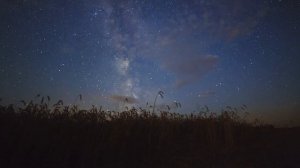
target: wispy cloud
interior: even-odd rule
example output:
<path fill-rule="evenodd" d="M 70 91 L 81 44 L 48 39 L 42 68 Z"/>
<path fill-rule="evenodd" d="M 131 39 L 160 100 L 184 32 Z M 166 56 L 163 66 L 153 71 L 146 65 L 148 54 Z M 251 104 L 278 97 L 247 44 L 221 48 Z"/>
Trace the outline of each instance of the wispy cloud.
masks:
<path fill-rule="evenodd" d="M 173 61 L 164 62 L 164 66 L 169 70 L 174 73 L 177 78 L 176 85 L 176 87 L 181 87 L 185 85 L 196 81 L 203 78 L 209 71 L 213 70 L 216 66 L 218 61 L 218 57 L 214 55 L 207 55 L 187 56 L 183 56 L 185 55 L 179 56 L 178 54 L 178 59 Z"/>
<path fill-rule="evenodd" d="M 216 1 L 212 1 L 206 2 L 202 1 L 198 3 L 188 3 L 186 9 L 184 6 L 181 13 L 175 15 L 168 20 L 161 32 L 155 39 L 153 43 L 152 51 L 149 52 L 152 58 L 160 60 L 162 67 L 176 76 L 176 86 L 177 88 L 200 80 L 217 66 L 219 59 L 223 55 L 217 55 L 212 51 L 212 47 L 222 41 L 226 43 L 234 40 L 252 31 L 265 14 L 267 10 L 263 5 L 256 5 L 257 9 L 252 8 L 254 3 L 251 1 L 242 1 L 231 0 L 224 3 L 220 3 Z"/>
<path fill-rule="evenodd" d="M 118 102 L 123 103 L 134 104 L 139 102 L 138 99 L 134 98 L 134 97 L 119 95 L 113 95 L 109 97 L 111 98 L 111 99 Z"/>
<path fill-rule="evenodd" d="M 205 91 L 198 94 L 199 99 L 200 98 L 207 98 L 215 95 L 217 93 L 214 91 Z"/>

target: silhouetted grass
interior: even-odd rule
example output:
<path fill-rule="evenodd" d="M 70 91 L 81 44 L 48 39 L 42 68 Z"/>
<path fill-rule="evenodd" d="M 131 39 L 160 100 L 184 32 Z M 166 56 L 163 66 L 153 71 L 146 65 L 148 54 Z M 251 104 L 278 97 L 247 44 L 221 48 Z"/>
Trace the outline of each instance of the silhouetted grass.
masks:
<path fill-rule="evenodd" d="M 63 101 L 59 100 L 53 107 L 49 108 L 49 96 L 46 103 L 43 97 L 40 104 L 22 102 L 24 107 L 16 109 L 13 105 L 5 106 L 0 106 L 0 167 L 69 167 L 73 168 L 78 167 L 86 168 L 103 167 L 176 167 L 180 168 L 189 167 L 295 167 L 299 164 L 299 129 L 279 129 L 272 126 L 254 123 L 247 123 L 244 119 L 237 115 L 237 110 L 228 106 L 220 115 L 206 111 L 195 114 L 181 114 L 161 111 L 157 113 L 142 109 L 133 109 L 121 112 L 107 111 L 93 107 L 88 110 L 81 110 L 76 106 L 63 106 Z"/>

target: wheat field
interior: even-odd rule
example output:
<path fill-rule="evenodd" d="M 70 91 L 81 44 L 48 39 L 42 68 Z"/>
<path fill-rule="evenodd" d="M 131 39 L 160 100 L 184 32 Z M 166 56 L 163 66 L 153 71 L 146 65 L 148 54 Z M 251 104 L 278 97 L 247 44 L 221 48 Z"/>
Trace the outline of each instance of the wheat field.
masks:
<path fill-rule="evenodd" d="M 174 168 L 213 167 L 297 167 L 300 162 L 299 152 L 300 147 L 299 128 L 275 128 L 271 125 L 260 123 L 248 122 L 238 115 L 234 108 L 228 106 L 225 110 L 218 114 L 207 111 L 191 114 L 182 114 L 163 111 L 153 111 L 140 108 L 133 108 L 121 112 L 105 111 L 94 106 L 87 110 L 83 110 L 76 106 L 64 106 L 62 99 L 50 106 L 50 97 L 45 97 L 38 103 L 22 101 L 23 106 L 18 108 L 14 105 L 0 106 L 0 167 L 59 167 L 63 168 L 68 167 L 92 168 L 101 167 L 109 168 L 124 167 L 170 167 Z"/>

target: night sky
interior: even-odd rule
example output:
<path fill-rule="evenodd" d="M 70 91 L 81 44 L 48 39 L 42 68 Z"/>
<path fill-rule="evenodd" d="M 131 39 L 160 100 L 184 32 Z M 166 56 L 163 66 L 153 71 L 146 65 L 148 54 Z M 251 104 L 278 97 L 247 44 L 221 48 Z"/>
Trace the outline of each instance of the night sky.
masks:
<path fill-rule="evenodd" d="M 114 110 L 122 108 L 124 95 L 129 98 L 131 105 L 145 107 L 148 101 L 152 105 L 158 90 L 165 91 L 164 99 L 158 98 L 158 107 L 162 108 L 168 103 L 174 112 L 186 113 L 197 111 L 206 104 L 212 110 L 219 111 L 227 105 L 237 107 L 246 104 L 250 113 L 273 123 L 292 124 L 300 124 L 300 54 L 300 34 L 300 1 L 272 0 L 268 1 L 258 0 L 186 0 L 132 0 L 126 1 L 116 0 L 53 0 L 49 1 L 33 0 L 0 0 L 0 90 L 1 104 L 20 104 L 20 100 L 36 100 L 36 94 L 49 95 L 54 103 L 61 98 L 65 104 L 78 104 L 82 107 L 91 107 L 92 104 Z M 181 109 L 175 109 L 174 100 L 183 104 Z M 82 94 L 83 101 L 78 100 L 78 94 Z"/>

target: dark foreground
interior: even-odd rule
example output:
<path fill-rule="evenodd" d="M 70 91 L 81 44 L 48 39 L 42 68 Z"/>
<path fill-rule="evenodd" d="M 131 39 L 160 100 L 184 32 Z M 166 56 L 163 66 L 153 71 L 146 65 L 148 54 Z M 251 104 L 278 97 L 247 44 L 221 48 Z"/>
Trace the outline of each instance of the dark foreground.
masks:
<path fill-rule="evenodd" d="M 276 128 L 264 125 L 254 125 L 244 122 L 232 111 L 224 111 L 221 116 L 199 114 L 195 115 L 182 115 L 164 112 L 157 114 L 153 114 L 144 110 L 132 110 L 120 113 L 105 112 L 95 108 L 88 111 L 77 110 L 76 106 L 70 108 L 66 107 L 57 107 L 51 112 L 46 105 L 35 105 L 31 104 L 21 109 L 16 110 L 12 106 L 8 107 L 1 106 L 0 115 L 0 168 L 9 167 L 52 168 L 101 168 L 123 168 L 127 167 L 148 168 L 186 168 L 213 167 L 241 167 L 245 168 L 260 167 L 300 167 L 300 128 Z"/>

